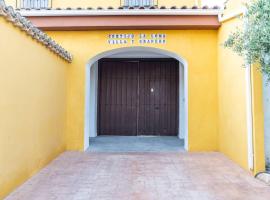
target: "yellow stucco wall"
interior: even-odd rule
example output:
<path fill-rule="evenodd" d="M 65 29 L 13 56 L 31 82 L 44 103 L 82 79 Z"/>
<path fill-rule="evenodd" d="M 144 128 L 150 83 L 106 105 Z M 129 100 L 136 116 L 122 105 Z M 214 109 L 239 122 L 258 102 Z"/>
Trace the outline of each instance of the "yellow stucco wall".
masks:
<path fill-rule="evenodd" d="M 223 22 L 218 34 L 218 73 L 219 125 L 219 150 L 241 166 L 249 171 L 248 160 L 248 146 L 247 97 L 246 91 L 247 85 L 245 70 L 246 70 L 243 66 L 243 58 L 239 56 L 231 50 L 223 47 L 222 45 L 226 40 L 231 32 L 236 29 L 237 26 L 241 28 L 241 20 L 236 16 Z M 262 87 L 262 78 L 260 72 L 257 71 L 256 67 L 252 66 L 252 78 L 251 82 L 252 86 L 252 92 L 253 132 L 254 171 L 253 169 L 254 174 L 265 169 L 264 144 L 263 106 Z M 234 14 L 238 14 L 243 7 L 243 3 L 248 2 L 245 0 L 230 0 L 227 5 L 224 17 Z"/>
<path fill-rule="evenodd" d="M 248 159 L 247 155 L 248 150 L 247 139 L 247 120 L 246 81 L 245 68 L 242 67 L 243 59 L 237 55 L 229 49 L 225 49 L 222 45 L 228 37 L 229 33 L 231 33 L 239 23 L 238 19 L 234 19 L 223 24 L 219 31 L 218 44 L 218 85 L 219 107 L 219 150 L 226 155 L 246 169 L 248 169 Z"/>
<path fill-rule="evenodd" d="M 198 151 L 217 150 L 217 122 L 218 124 L 217 115 L 217 66 L 217 31 L 213 30 L 204 31 L 202 30 L 194 30 L 190 31 L 186 30 L 168 31 L 161 30 L 153 31 L 141 31 L 136 30 L 132 31 L 106 31 L 54 32 L 49 32 L 49 34 L 64 46 L 68 48 L 75 55 L 74 60 L 68 70 L 68 102 L 67 115 L 68 119 L 67 124 L 67 148 L 74 150 L 83 150 L 84 122 L 85 96 L 85 71 L 88 60 L 98 54 L 115 48 L 126 47 L 130 45 L 109 45 L 107 41 L 109 33 L 131 33 L 135 34 L 144 33 L 148 34 L 153 33 L 163 33 L 167 34 L 167 44 L 163 45 L 154 44 L 145 46 L 160 48 L 176 53 L 184 58 L 188 62 L 189 102 L 189 146 L 191 151 Z M 138 46 L 137 43 L 132 46 Z"/>
<path fill-rule="evenodd" d="M 124 4 L 124 0 L 97 0 L 79 0 L 70 0 L 68 3 L 70 7 L 85 7 L 90 6 L 95 8 L 100 6 L 105 8 L 109 6 L 118 7 Z M 158 6 L 163 6 L 170 7 L 175 6 L 180 7 L 184 5 L 192 7 L 190 6 L 192 6 L 198 3 L 197 2 L 196 0 L 155 0 L 155 3 L 158 3 Z M 67 3 L 68 2 L 65 0 L 54 0 L 55 4 L 54 7 L 65 7 Z M 200 0 L 198 0 L 199 3 Z M 121 5 L 120 3 L 121 1 Z"/>
<path fill-rule="evenodd" d="M 245 4 L 251 0 L 229 0 L 226 4 L 226 10 L 225 8 L 224 13 L 225 17 L 226 15 L 230 15 L 234 13 L 240 12 L 242 9 L 244 4 Z"/>
<path fill-rule="evenodd" d="M 196 0 L 198 1 L 194 0 L 158 0 L 159 7 L 160 6 L 164 6 L 169 7 L 174 6 L 178 7 L 185 6 L 191 7 L 195 5 L 198 5 L 199 7 L 201 0 Z"/>
<path fill-rule="evenodd" d="M 57 8 L 58 7 L 64 8 L 69 7 L 74 7 L 72 8 L 80 7 L 85 8 L 90 7 L 94 8 L 101 7 L 107 8 L 107 7 L 111 6 L 115 8 L 118 8 L 120 5 L 120 0 L 70 0 L 68 1 L 64 0 L 53 0 L 53 7 Z"/>
<path fill-rule="evenodd" d="M 1 92 L 0 105 L 0 200 L 10 192 L 38 171 L 65 149 L 65 140 L 64 135 L 66 115 L 66 69 L 68 64 L 43 46 L 9 23 L 8 23 L 0 16 L 0 90 Z"/>
<path fill-rule="evenodd" d="M 106 8 L 110 6 L 117 8 L 121 5 L 123 5 L 124 0 L 48 0 L 53 2 L 52 3 L 53 8 L 58 8 L 56 7 L 65 8 L 69 7 L 74 8 L 80 7 L 85 8 L 90 7 L 94 8 L 101 7 Z M 200 0 L 155 0 L 156 3 L 157 1 L 159 6 L 164 6 L 168 7 L 175 6 L 180 7 L 184 5 L 191 7 L 192 6 L 198 4 L 200 5 Z M 11 6 L 16 7 L 16 0 L 6 0 L 6 3 Z"/>

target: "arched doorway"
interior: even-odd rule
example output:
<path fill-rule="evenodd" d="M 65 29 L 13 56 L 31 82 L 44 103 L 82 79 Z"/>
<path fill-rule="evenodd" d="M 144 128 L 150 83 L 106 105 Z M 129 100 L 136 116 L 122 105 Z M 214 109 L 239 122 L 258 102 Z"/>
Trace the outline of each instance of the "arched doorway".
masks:
<path fill-rule="evenodd" d="M 98 68 L 99 70 L 99 61 L 102 59 L 135 59 L 173 59 L 178 61 L 179 82 L 178 83 L 179 96 L 178 101 L 179 107 L 178 126 L 178 138 L 184 139 L 185 149 L 188 150 L 188 66 L 186 61 L 181 57 L 175 53 L 169 51 L 156 48 L 144 47 L 128 47 L 124 48 L 120 48 L 107 51 L 99 54 L 89 60 L 86 66 L 86 75 L 85 116 L 84 143 L 84 150 L 88 149 L 89 145 L 89 137 L 96 137 L 98 128 L 97 124 L 98 122 L 98 87 L 99 83 L 98 79 L 99 75 Z"/>

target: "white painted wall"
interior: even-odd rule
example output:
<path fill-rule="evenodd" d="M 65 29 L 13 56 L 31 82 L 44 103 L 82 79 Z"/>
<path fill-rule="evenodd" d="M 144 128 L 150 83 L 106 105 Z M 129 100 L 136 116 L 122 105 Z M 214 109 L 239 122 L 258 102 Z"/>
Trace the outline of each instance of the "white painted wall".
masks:
<path fill-rule="evenodd" d="M 268 82 L 267 81 L 266 77 L 264 77 L 263 91 L 264 95 L 264 119 L 265 143 L 265 147 L 266 161 L 269 167 L 270 165 L 270 83 Z"/>
<path fill-rule="evenodd" d="M 254 168 L 254 153 L 253 134 L 253 123 L 252 104 L 252 95 L 251 72 L 251 66 L 247 64 L 245 69 L 246 73 L 246 102 L 247 116 L 246 114 L 247 120 L 247 129 L 248 147 L 247 145 L 248 151 L 248 156 L 247 154 L 248 160 L 248 165 L 250 170 L 253 170 Z"/>
<path fill-rule="evenodd" d="M 181 139 L 185 139 L 185 86 L 184 82 L 185 76 L 184 71 L 184 67 L 180 67 L 179 65 L 179 79 L 180 83 L 179 88 L 179 138 Z M 180 65 L 182 65 L 181 63 Z"/>
<path fill-rule="evenodd" d="M 98 90 L 98 61 L 94 63 L 90 70 L 90 105 L 93 105 L 89 107 L 90 111 L 90 122 L 94 125 L 90 126 L 90 137 L 96 137 L 97 135 L 97 112 Z"/>

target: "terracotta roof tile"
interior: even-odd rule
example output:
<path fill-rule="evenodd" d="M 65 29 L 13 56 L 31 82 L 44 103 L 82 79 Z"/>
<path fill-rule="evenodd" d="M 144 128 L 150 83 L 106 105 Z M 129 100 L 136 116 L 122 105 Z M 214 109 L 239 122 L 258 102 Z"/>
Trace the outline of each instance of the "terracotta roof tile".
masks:
<path fill-rule="evenodd" d="M 217 6 L 215 6 L 211 9 L 220 9 L 220 7 L 216 5 Z"/>

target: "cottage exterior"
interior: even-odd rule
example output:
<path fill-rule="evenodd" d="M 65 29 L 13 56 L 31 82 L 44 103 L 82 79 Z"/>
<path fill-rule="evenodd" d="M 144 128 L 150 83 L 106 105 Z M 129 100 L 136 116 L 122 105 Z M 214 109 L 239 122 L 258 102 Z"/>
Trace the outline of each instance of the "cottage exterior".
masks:
<path fill-rule="evenodd" d="M 237 17 L 243 13 L 242 1 L 228 1 L 226 9 L 215 7 L 206 7 L 198 0 L 161 0 L 157 1 L 83 0 L 69 1 L 59 0 L 21 1 L 7 0 L 0 3 L 0 48 L 1 62 L 0 85 L 3 97 L 0 101 L 1 114 L 0 119 L 0 198 L 7 194 L 65 150 L 74 150 L 85 151 L 89 146 L 89 138 L 101 135 L 174 135 L 184 140 L 184 149 L 191 152 L 198 151 L 220 151 L 242 167 L 254 174 L 265 169 L 264 130 L 264 112 L 263 95 L 263 79 L 260 73 L 253 67 L 242 68 L 243 60 L 232 52 L 222 46 L 228 35 L 240 22 Z M 32 25 L 26 27 L 18 14 L 29 19 L 34 25 L 55 41 L 44 41 L 44 34 L 31 31 Z"/>

